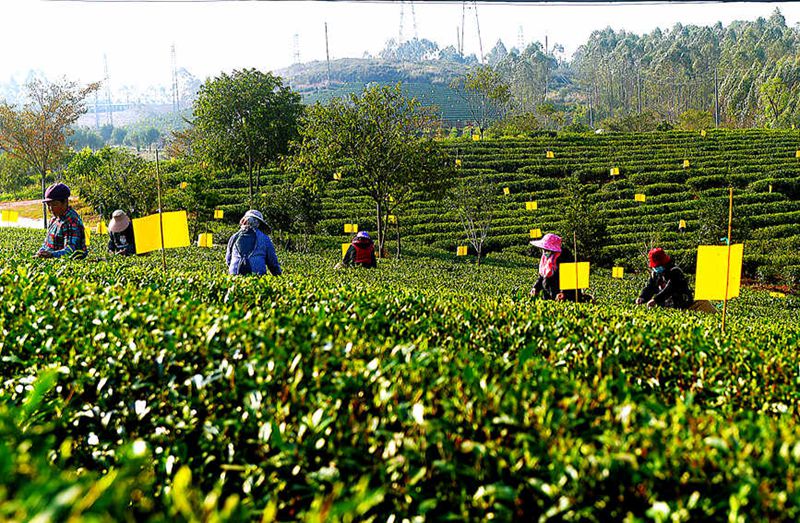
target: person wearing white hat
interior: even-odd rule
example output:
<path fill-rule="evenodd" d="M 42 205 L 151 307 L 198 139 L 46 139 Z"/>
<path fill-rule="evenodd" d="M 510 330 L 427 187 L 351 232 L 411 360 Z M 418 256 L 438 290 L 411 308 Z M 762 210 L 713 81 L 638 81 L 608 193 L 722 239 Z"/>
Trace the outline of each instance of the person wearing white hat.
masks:
<path fill-rule="evenodd" d="M 126 255 L 131 255 L 136 253 L 134 233 L 131 220 L 123 210 L 118 209 L 114 211 L 108 225 L 108 232 L 109 236 L 108 251 L 113 254 Z"/>
<path fill-rule="evenodd" d="M 280 275 L 282 270 L 278 261 L 273 243 L 266 233 L 267 225 L 261 212 L 257 210 L 248 210 L 240 220 L 240 229 L 229 239 L 226 252 L 226 261 L 231 275 L 249 274 L 264 275 L 268 271 L 275 276 Z"/>

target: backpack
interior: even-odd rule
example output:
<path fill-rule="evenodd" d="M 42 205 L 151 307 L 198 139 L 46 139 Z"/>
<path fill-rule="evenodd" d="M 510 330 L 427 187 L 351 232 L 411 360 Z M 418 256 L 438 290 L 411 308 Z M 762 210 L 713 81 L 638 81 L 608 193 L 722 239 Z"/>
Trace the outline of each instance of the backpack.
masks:
<path fill-rule="evenodd" d="M 252 274 L 252 269 L 250 263 L 250 259 L 255 249 L 257 241 L 257 236 L 255 231 L 251 229 L 237 232 L 233 244 L 233 248 L 238 254 L 240 258 L 237 274 L 241 275 Z"/>

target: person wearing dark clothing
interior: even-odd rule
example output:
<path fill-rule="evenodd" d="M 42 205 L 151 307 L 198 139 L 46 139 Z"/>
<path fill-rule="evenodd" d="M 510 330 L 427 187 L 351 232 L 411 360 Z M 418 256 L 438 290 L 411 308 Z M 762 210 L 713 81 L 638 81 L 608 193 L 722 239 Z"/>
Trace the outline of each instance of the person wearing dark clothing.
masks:
<path fill-rule="evenodd" d="M 652 271 L 650 279 L 636 300 L 637 304 L 646 304 L 650 307 L 660 306 L 681 309 L 688 309 L 694 305 L 693 294 L 686 276 L 667 253 L 662 248 L 655 248 L 650 250 L 648 254 L 649 266 Z"/>
<path fill-rule="evenodd" d="M 55 183 L 46 189 L 43 201 L 53 215 L 49 223 L 47 233 L 43 244 L 34 256 L 40 258 L 65 258 L 82 259 L 86 257 L 87 253 L 86 239 L 84 225 L 80 216 L 69 204 L 70 190 L 68 186 L 62 183 Z"/>
<path fill-rule="evenodd" d="M 531 297 L 540 297 L 547 300 L 566 301 L 575 301 L 576 295 L 576 289 L 561 290 L 559 273 L 561 263 L 573 263 L 573 256 L 563 248 L 561 237 L 555 234 L 547 233 L 540 240 L 530 241 L 531 245 L 542 249 L 542 255 L 539 265 L 539 275 L 530 292 Z M 591 296 L 582 291 L 578 295 L 579 302 L 594 301 Z"/>
<path fill-rule="evenodd" d="M 108 251 L 113 254 L 124 255 L 132 255 L 136 253 L 134 233 L 132 222 L 123 210 L 115 210 L 108 225 L 108 232 L 109 236 Z"/>
<path fill-rule="evenodd" d="M 369 234 L 365 231 L 360 231 L 355 236 L 346 252 L 341 265 L 346 267 L 353 266 L 358 266 L 366 268 L 373 268 L 377 267 L 374 245 L 374 243 Z"/>
<path fill-rule="evenodd" d="M 274 246 L 270 238 L 261 228 L 267 227 L 262 214 L 256 210 L 248 210 L 240 221 L 240 229 L 229 240 L 226 252 L 226 261 L 231 275 L 251 274 L 262 275 L 266 274 L 267 270 L 275 277 L 283 273 L 278 261 Z"/>

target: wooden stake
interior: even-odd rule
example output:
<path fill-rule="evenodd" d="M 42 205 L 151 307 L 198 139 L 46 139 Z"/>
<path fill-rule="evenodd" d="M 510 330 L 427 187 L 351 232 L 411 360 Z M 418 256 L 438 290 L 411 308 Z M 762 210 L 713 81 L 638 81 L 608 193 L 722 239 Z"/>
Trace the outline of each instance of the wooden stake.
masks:
<path fill-rule="evenodd" d="M 729 288 L 729 284 L 731 251 L 732 218 L 733 198 L 733 189 L 732 186 L 729 190 L 729 216 L 727 240 L 727 260 L 726 269 L 725 292 L 722 316 L 722 332 L 724 335 L 725 329 L 725 325 L 727 305 Z"/>
<path fill-rule="evenodd" d="M 577 303 L 579 302 L 578 293 L 579 292 L 578 275 L 579 274 L 578 267 L 577 245 L 576 240 L 576 231 L 573 231 L 573 246 L 574 254 L 575 276 L 575 281 L 576 285 L 575 292 L 575 302 Z"/>
<path fill-rule="evenodd" d="M 161 186 L 160 169 L 158 149 L 156 148 L 155 152 L 157 180 L 157 191 L 159 212 L 160 234 L 162 261 L 163 268 L 166 273 L 167 268 L 165 253 L 165 247 L 163 227 L 163 213 L 161 193 Z"/>

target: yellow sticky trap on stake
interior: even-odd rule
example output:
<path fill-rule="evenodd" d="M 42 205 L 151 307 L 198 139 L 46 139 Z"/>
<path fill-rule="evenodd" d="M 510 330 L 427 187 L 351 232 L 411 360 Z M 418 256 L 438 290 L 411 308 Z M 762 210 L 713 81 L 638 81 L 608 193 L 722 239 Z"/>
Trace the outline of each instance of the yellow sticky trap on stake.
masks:
<path fill-rule="evenodd" d="M 549 159 L 553 159 L 554 157 L 554 152 L 550 150 L 549 149 L 546 153 L 546 158 Z"/>
<path fill-rule="evenodd" d="M 679 228 L 681 228 L 685 229 L 686 227 L 686 221 L 682 219 L 680 220 L 679 221 Z"/>
<path fill-rule="evenodd" d="M 537 228 L 533 228 L 535 229 L 530 229 L 529 234 L 531 239 L 537 239 L 541 237 L 542 236 L 541 229 Z"/>
<path fill-rule="evenodd" d="M 776 298 L 785 298 L 786 296 L 786 294 L 780 292 L 774 291 L 773 291 L 769 293 L 770 296 Z"/>
<path fill-rule="evenodd" d="M 728 246 L 698 246 L 696 278 L 695 300 L 726 300 L 726 273 L 728 274 L 727 287 L 727 299 L 739 296 L 740 283 L 743 253 L 743 244 L 730 245 L 730 265 L 728 269 Z"/>
<path fill-rule="evenodd" d="M 457 167 L 461 167 L 462 165 L 462 160 L 459 158 L 458 157 L 455 161 L 455 166 Z"/>
<path fill-rule="evenodd" d="M 617 167 L 612 167 L 610 170 L 610 175 L 613 176 L 618 176 L 619 174 L 619 168 Z"/>
<path fill-rule="evenodd" d="M 214 212 L 214 219 L 223 219 L 224 215 L 224 211 L 220 209 L 215 209 Z"/>
<path fill-rule="evenodd" d="M 476 134 L 472 136 L 473 141 L 480 141 L 481 139 L 481 138 L 480 134 Z"/>
<path fill-rule="evenodd" d="M 640 202 L 645 202 L 646 200 L 646 195 L 641 193 L 636 193 L 635 196 L 635 201 Z"/>
<path fill-rule="evenodd" d="M 182 189 L 186 189 L 188 185 L 188 183 L 184 181 L 180 183 L 180 188 Z"/>
<path fill-rule="evenodd" d="M 686 160 L 683 160 L 683 169 L 688 168 L 690 167 L 690 163 L 688 159 L 684 159 Z"/>
<path fill-rule="evenodd" d="M 391 224 L 395 224 L 397 223 L 397 219 L 395 215 L 391 214 L 389 215 L 388 216 L 388 222 Z"/>
<path fill-rule="evenodd" d="M 590 262 L 579 262 L 577 263 L 562 263 L 559 267 L 559 282 L 561 290 L 565 290 L 584 289 L 589 287 Z M 577 266 L 577 283 L 576 280 L 576 264 Z"/>
<path fill-rule="evenodd" d="M 17 211 L 8 210 L 0 211 L 0 221 L 11 223 L 15 223 L 18 221 L 19 215 Z"/>
<path fill-rule="evenodd" d="M 624 272 L 624 268 L 622 267 L 613 267 L 612 270 L 612 277 L 615 278 L 619 279 L 623 278 Z"/>
<path fill-rule="evenodd" d="M 88 228 L 84 227 L 85 241 L 86 246 L 89 247 L 91 243 L 91 232 L 90 228 Z"/>
<path fill-rule="evenodd" d="M 198 247 L 210 248 L 213 247 L 213 237 L 212 233 L 201 233 L 198 235 L 198 239 L 197 243 Z"/>
<path fill-rule="evenodd" d="M 508 187 L 504 187 L 503 190 L 504 195 L 510 195 L 510 188 Z"/>
<path fill-rule="evenodd" d="M 800 158 L 800 150 L 796 150 L 796 154 L 795 156 L 796 158 Z"/>
<path fill-rule="evenodd" d="M 468 249 L 467 246 L 458 246 L 457 249 L 457 256 L 466 256 L 468 252 L 467 253 Z"/>
<path fill-rule="evenodd" d="M 702 138 L 703 137 L 706 137 L 706 133 L 707 134 L 705 130 L 701 130 L 700 134 Z"/>
<path fill-rule="evenodd" d="M 341 252 L 343 258 L 346 254 L 351 244 L 349 243 L 342 243 L 341 246 Z"/>
<path fill-rule="evenodd" d="M 526 210 L 532 211 L 538 209 L 538 206 L 537 201 L 527 201 L 525 205 L 526 205 Z"/>
<path fill-rule="evenodd" d="M 772 184 L 769 184 L 768 189 L 770 194 L 771 192 L 772 194 L 773 189 Z"/>
<path fill-rule="evenodd" d="M 186 247 L 190 245 L 186 211 L 175 211 L 162 214 L 160 221 L 158 213 L 146 217 L 134 219 L 133 224 L 136 249 L 137 255 L 161 249 L 162 224 L 163 220 L 163 228 L 164 248 L 173 248 Z"/>
<path fill-rule="evenodd" d="M 335 172 L 333 175 L 333 179 L 337 181 L 338 181 L 342 180 L 342 176 L 341 172 Z"/>
<path fill-rule="evenodd" d="M 104 222 L 100 222 L 96 227 L 95 231 L 99 234 L 107 234 L 108 232 L 107 226 Z"/>

